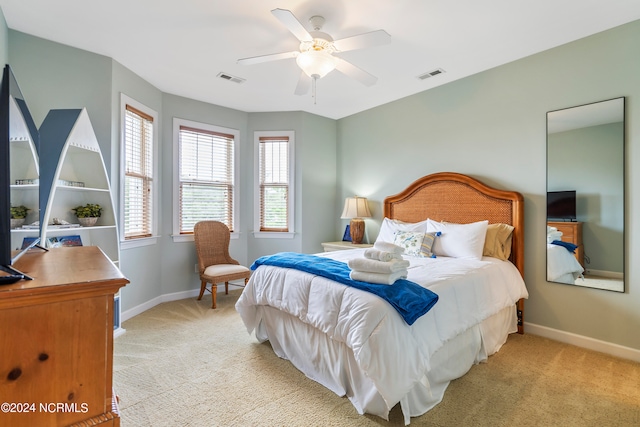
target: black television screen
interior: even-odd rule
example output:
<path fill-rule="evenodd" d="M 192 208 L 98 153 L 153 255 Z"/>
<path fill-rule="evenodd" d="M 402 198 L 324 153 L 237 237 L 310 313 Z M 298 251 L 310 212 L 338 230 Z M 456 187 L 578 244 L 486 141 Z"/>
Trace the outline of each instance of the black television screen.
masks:
<path fill-rule="evenodd" d="M 10 211 L 12 201 L 11 190 L 12 179 L 11 170 L 11 143 L 14 138 L 19 139 L 23 138 L 22 132 L 26 132 L 37 150 L 38 144 L 37 129 L 30 114 L 10 67 L 6 65 L 3 72 L 0 88 L 0 269 L 11 276 L 1 275 L 0 284 L 11 283 L 12 280 L 18 280 L 22 278 L 29 279 L 31 278 L 14 269 L 11 265 L 24 251 L 12 252 L 11 226 L 11 215 Z M 14 135 L 13 128 L 14 113 L 21 116 L 26 129 L 20 130 L 18 135 Z M 39 237 L 32 246 L 38 244 Z M 39 210 L 35 206 L 33 210 Z"/>
<path fill-rule="evenodd" d="M 566 221 L 576 221 L 577 218 L 576 213 L 576 190 L 569 190 L 567 191 L 553 191 L 547 193 L 547 220 Z"/>
<path fill-rule="evenodd" d="M 4 69 L 0 93 L 0 194 L 0 268 L 10 266 L 12 260 L 11 256 L 10 211 L 11 202 L 10 199 L 10 168 L 9 103 L 9 71 L 8 66 Z"/>

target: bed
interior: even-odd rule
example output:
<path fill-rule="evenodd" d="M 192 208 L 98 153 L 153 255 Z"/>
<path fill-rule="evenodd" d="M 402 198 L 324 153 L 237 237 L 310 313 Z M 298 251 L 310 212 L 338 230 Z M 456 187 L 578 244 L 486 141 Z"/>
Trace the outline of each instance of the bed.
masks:
<path fill-rule="evenodd" d="M 577 260 L 572 250 L 575 246 L 561 241 L 562 233 L 557 228 L 553 227 L 547 226 L 547 281 L 559 283 L 574 284 L 578 278 L 583 277 L 584 269 Z"/>
<path fill-rule="evenodd" d="M 385 199 L 383 224 L 378 239 L 390 231 L 383 226 L 386 221 L 393 227 L 420 227 L 428 225 L 445 228 L 446 232 L 436 239 L 454 235 L 453 231 L 471 224 L 487 223 L 486 227 L 509 226 L 509 245 L 501 259 L 482 255 L 475 258 L 436 255 L 435 258 L 404 255 L 409 264 L 407 279 L 438 295 L 437 303 L 410 325 L 389 303 L 378 296 L 305 271 L 271 265 L 257 266 L 235 307 L 247 328 L 261 342 L 268 340 L 277 356 L 288 360 L 308 377 L 318 382 L 341 396 L 347 396 L 360 414 L 370 413 L 388 420 L 389 411 L 399 403 L 407 425 L 412 417 L 421 416 L 440 402 L 450 381 L 464 375 L 473 365 L 484 361 L 504 344 L 509 333 L 523 333 L 524 300 L 528 295 L 522 277 L 524 270 L 523 234 L 524 230 L 523 196 L 516 192 L 494 189 L 471 177 L 456 173 L 444 172 L 421 177 L 401 192 Z M 364 249 L 319 253 L 317 257 L 345 263 L 363 255 Z"/>

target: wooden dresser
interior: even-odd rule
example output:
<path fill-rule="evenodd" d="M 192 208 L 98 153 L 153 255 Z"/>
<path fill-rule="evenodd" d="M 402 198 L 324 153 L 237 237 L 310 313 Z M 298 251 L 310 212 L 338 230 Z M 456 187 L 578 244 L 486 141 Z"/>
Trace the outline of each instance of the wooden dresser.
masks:
<path fill-rule="evenodd" d="M 14 267 L 34 279 L 0 287 L 0 402 L 3 406 L 0 415 L 0 425 L 13 426 L 37 426 L 41 427 L 78 425 L 87 426 L 120 426 L 120 420 L 112 386 L 114 294 L 129 282 L 97 246 L 52 248 L 47 252 L 35 249 L 19 258 Z"/>
<path fill-rule="evenodd" d="M 574 255 L 579 263 L 584 269 L 584 248 L 582 236 L 583 232 L 582 222 L 548 222 L 548 226 L 557 228 L 559 232 L 563 232 L 561 240 L 567 242 L 577 245 L 577 247 Z"/>

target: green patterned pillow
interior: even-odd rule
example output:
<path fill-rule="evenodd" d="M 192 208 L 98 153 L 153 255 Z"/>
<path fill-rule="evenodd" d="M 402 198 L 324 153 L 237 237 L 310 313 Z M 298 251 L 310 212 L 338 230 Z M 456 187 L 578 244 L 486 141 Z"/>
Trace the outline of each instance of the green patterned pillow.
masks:
<path fill-rule="evenodd" d="M 403 248 L 404 250 L 404 254 L 412 256 L 420 256 L 421 247 L 425 233 L 418 232 L 402 231 L 396 231 L 394 237 L 394 244 Z"/>

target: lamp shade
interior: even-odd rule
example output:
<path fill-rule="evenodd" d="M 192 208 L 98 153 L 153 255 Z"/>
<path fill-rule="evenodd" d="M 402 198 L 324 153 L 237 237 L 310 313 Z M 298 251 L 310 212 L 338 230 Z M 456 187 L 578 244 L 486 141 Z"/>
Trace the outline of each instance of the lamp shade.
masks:
<path fill-rule="evenodd" d="M 367 198 L 355 196 L 353 197 L 346 198 L 344 208 L 341 217 L 342 219 L 359 218 L 366 218 L 372 216 L 368 207 L 368 203 Z"/>

